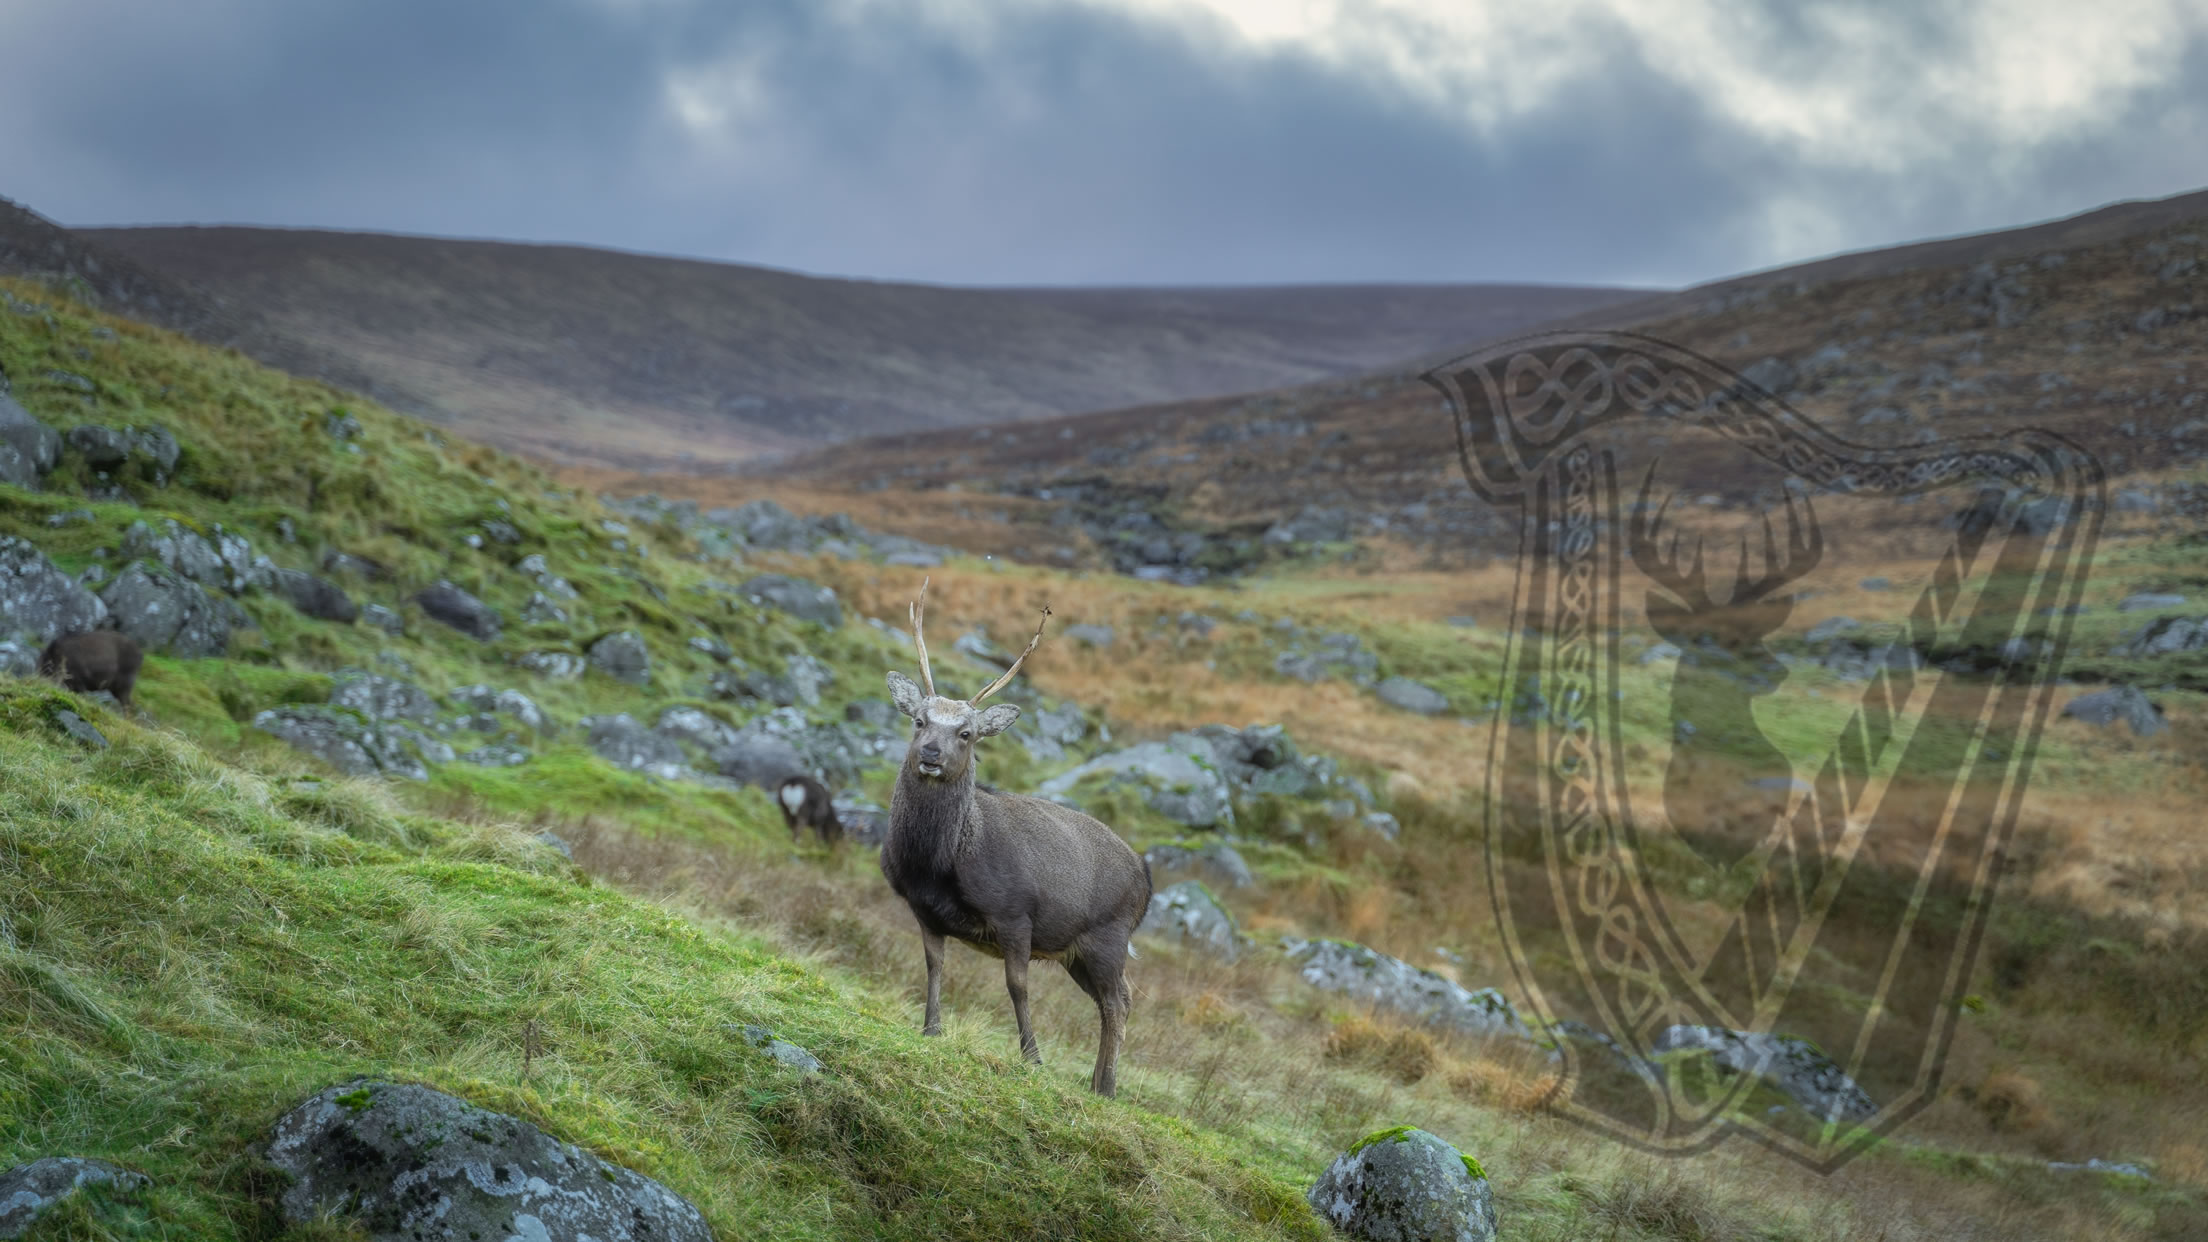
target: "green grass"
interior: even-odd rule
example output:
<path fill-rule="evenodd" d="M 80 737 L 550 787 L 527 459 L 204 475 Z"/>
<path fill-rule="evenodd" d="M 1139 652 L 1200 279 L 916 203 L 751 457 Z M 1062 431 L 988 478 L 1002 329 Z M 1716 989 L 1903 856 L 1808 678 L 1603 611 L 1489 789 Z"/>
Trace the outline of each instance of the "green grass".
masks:
<path fill-rule="evenodd" d="M 278 1114 L 317 1089 L 364 1074 L 424 1081 L 539 1125 L 674 1185 L 728 1237 L 1319 1237 L 1301 1191 L 1358 1134 L 1411 1120 L 1477 1154 L 1514 1238 L 1828 1238 L 1846 1235 L 1856 1209 L 1739 1156 L 1690 1174 L 1661 1171 L 1433 1080 L 1414 1089 L 1361 1068 L 1319 1063 L 1336 1007 L 1253 954 L 1232 972 L 1207 971 L 1167 951 L 1141 998 L 1118 1103 L 1083 1091 L 1093 1012 L 1045 997 L 1054 1059 L 1049 1071 L 1023 1069 L 1004 1037 L 1001 981 L 954 963 L 948 1039 L 917 1037 L 909 914 L 889 911 L 896 947 L 868 947 L 867 905 L 885 900 L 870 858 L 821 851 L 793 860 L 778 812 L 761 792 L 726 793 L 619 771 L 591 754 L 574 722 L 585 714 L 701 706 L 736 724 L 759 709 L 705 701 L 710 662 L 686 641 L 711 632 L 755 668 L 807 651 L 835 673 L 821 721 L 910 661 L 906 647 L 860 623 L 830 631 L 758 609 L 725 588 L 751 570 L 700 563 L 672 528 L 630 521 L 625 537 L 604 529 L 605 511 L 522 464 L 372 406 L 9 283 L 51 316 L 0 315 L 0 358 L 26 407 L 55 425 L 160 422 L 186 447 L 172 483 L 129 482 L 145 506 L 85 502 L 71 465 L 39 493 L 0 488 L 0 532 L 28 536 L 70 572 L 105 563 L 137 519 L 240 530 L 281 565 L 316 570 L 329 549 L 375 558 L 393 577 L 345 586 L 406 616 L 404 636 L 308 620 L 265 594 L 240 601 L 256 622 L 221 660 L 150 658 L 137 695 L 151 722 L 128 722 L 35 682 L 0 687 L 0 1163 L 64 1152 L 102 1156 L 155 1176 L 144 1203 L 89 1197 L 44 1225 L 41 1237 L 271 1237 L 271 1187 L 253 1149 Z M 1376 894 L 1421 912 L 1409 942 L 1479 949 L 1428 845 L 1478 855 L 1480 808 L 1472 798 L 1399 805 L 1403 844 L 1381 848 L 1308 801 L 1266 797 L 1237 812 L 1259 888 L 1228 903 L 1272 902 L 1258 936 L 1342 933 L 1326 919 Z M 270 706 L 322 701 L 343 669 L 397 673 L 438 694 L 476 681 L 523 690 L 561 724 L 519 769 L 442 765 L 422 787 L 331 779 L 249 722 Z M 2050 899 L 1998 906 L 1981 1021 L 2019 1049 L 2086 984 L 2144 1056 L 2191 1057 L 2208 1004 L 2186 952 L 2140 953 L 2123 917 L 2089 918 Z M 1215 612 L 1286 606 L 1311 629 L 1356 631 L 1391 673 L 1427 680 L 1473 717 L 1498 693 L 1500 633 L 1336 613 L 1335 582 L 1280 573 L 1221 598 Z M 693 851 L 642 880 L 672 895 L 657 903 L 591 881 L 530 834 L 599 826 Z M 2041 778 L 2059 789 L 2149 788 L 2168 758 L 2058 729 L 2041 753 Z M 512 664 L 527 650 L 576 651 L 622 627 L 641 633 L 654 658 L 652 686 L 536 679 Z M 1790 751 L 1836 732 L 1859 689 L 1799 670 L 1785 692 L 1757 699 L 1758 722 Z M 2105 1206 L 2139 1237 L 2200 1219 L 2191 1188 L 2100 1187 L 2066 1221 Z M 431 622 L 405 601 L 441 577 L 480 594 L 507 617 L 504 636 L 479 644 Z M 1897 1141 L 1864 1156 L 1865 1176 L 1920 1175 L 1919 1206 L 1988 1179 Z M 1668 668 L 1630 662 L 1624 708 L 1629 743 L 1669 736 Z M 535 552 L 582 593 L 571 624 L 523 626 L 518 617 L 536 584 L 511 565 Z M 1274 682 L 1270 629 L 1224 622 L 1211 649 L 1227 677 Z M 727 1030 L 765 1024 L 828 1063 L 821 1079 L 795 1080 Z M 1188 836 L 1124 790 L 1091 803 L 1137 845 Z M 1014 743 L 989 750 L 985 778 L 1017 790 L 1050 774 Z M 696 859 L 748 874 L 766 896 L 745 905 L 713 894 Z M 53 722 L 61 709 L 82 713 L 116 742 L 111 751 L 82 751 Z M 2183 564 L 2157 551 L 2118 576 L 2166 586 Z M 365 425 L 356 454 L 322 430 L 340 404 Z M 1998 1183 L 2035 1213 L 2061 1207 L 2018 1175 Z M 493 518 L 520 531 L 517 545 L 464 543 Z M 94 377 L 95 400 L 42 378 L 57 367 Z M 1850 1013 L 1861 981 L 1838 980 L 1819 1002 Z M 1346 772 L 1385 790 L 1384 770 L 1352 763 Z M 860 788 L 883 799 L 890 773 L 874 770 Z"/>
<path fill-rule="evenodd" d="M 662 1179 L 696 1202 L 724 1237 L 1317 1237 L 1291 1169 L 1131 1105 L 1095 1100 L 1071 1082 L 1033 1073 L 971 1039 L 922 1040 L 895 1004 L 782 959 L 755 939 L 604 888 L 516 829 L 471 826 L 395 810 L 384 791 L 340 781 L 306 791 L 214 760 L 187 741 L 100 714 L 113 750 L 75 750 L 34 723 L 63 695 L 8 682 L 0 758 L 11 774 L 0 807 L 0 1167 L 55 1152 L 102 1156 L 153 1177 L 150 1205 L 132 1237 L 259 1236 L 269 1190 L 254 1151 L 277 1116 L 312 1091 L 359 1074 L 421 1082 L 530 1119 L 615 1161 Z M 765 1025 L 821 1057 L 828 1072 L 801 1081 L 729 1033 L 747 1022 Z M 523 1070 L 524 1028 L 546 1050 Z"/>

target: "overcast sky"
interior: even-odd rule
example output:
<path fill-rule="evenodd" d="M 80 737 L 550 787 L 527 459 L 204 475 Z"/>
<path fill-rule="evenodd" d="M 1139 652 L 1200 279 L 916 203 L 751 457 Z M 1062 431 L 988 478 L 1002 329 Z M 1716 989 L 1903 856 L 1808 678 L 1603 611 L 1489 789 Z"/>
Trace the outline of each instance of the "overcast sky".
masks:
<path fill-rule="evenodd" d="M 2208 7 L 2197 0 L 1917 0 L 1845 5 L 1776 0 L 595 0 L 0 0 L 0 192 L 66 224 L 253 223 L 557 241 L 760 263 L 818 273 L 963 283 L 1172 283 L 1492 280 L 1676 285 L 1844 250 L 2023 223 L 2208 185 Z"/>

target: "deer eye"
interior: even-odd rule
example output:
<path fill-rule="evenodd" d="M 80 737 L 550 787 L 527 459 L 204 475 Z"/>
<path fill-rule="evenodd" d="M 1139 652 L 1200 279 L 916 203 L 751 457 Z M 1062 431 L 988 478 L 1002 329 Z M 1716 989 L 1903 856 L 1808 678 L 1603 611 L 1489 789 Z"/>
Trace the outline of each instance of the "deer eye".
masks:
<path fill-rule="evenodd" d="M 971 740 L 973 737 L 973 731 L 970 729 L 962 729 L 959 735 L 962 740 Z"/>

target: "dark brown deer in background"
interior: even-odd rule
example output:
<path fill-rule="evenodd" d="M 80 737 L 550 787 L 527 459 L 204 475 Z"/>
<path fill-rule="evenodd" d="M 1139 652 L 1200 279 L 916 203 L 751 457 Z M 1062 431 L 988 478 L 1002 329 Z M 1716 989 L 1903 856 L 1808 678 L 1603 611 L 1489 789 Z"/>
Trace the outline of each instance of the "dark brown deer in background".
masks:
<path fill-rule="evenodd" d="M 1785 491 L 1786 540 L 1781 548 L 1768 512 L 1761 515 L 1763 572 L 1752 574 L 1750 537 L 1742 534 L 1740 561 L 1729 596 L 1720 604 L 1709 595 L 1699 536 L 1683 562 L 1678 531 L 1663 541 L 1658 534 L 1672 499 L 1649 513 L 1654 466 L 1646 477 L 1629 528 L 1629 549 L 1636 566 L 1674 599 L 1651 592 L 1645 601 L 1650 626 L 1681 650 L 1671 691 L 1674 743 L 1666 774 L 1665 807 L 1674 829 L 1712 866 L 1724 871 L 1759 846 L 1775 814 L 1784 814 L 1791 792 L 1792 764 L 1756 725 L 1752 698 L 1771 692 L 1786 676 L 1786 669 L 1762 643 L 1788 619 L 1795 597 L 1773 593 L 1811 571 L 1823 557 L 1823 539 L 1805 495 L 1798 513 L 1793 491 Z M 1705 766 L 1697 752 L 1727 757 Z M 1743 802 L 1742 787 L 1757 795 Z"/>
<path fill-rule="evenodd" d="M 977 706 L 1010 681 L 1040 640 L 1043 626 L 1007 671 L 968 701 L 936 696 L 923 633 L 926 581 L 909 612 L 923 685 L 893 671 L 887 677 L 895 705 L 915 722 L 915 733 L 892 797 L 888 834 L 879 860 L 891 888 L 908 903 L 921 928 L 927 975 L 923 1033 L 940 1035 L 940 989 L 945 940 L 952 937 L 1003 961 L 1024 1057 L 1041 1062 L 1030 1019 L 1027 978 L 1030 960 L 1058 960 L 1099 1009 L 1100 1041 L 1091 1089 L 1108 1097 L 1116 1091 L 1116 1061 L 1131 1000 L 1124 973 L 1131 935 L 1147 911 L 1152 889 L 1148 866 L 1109 827 L 1080 812 L 1041 798 L 1004 793 L 976 783 L 974 743 L 1007 730 L 1020 715 L 1016 705 Z"/>
<path fill-rule="evenodd" d="M 786 778 L 777 789 L 777 799 L 795 843 L 801 838 L 804 829 L 810 827 L 823 844 L 834 844 L 842 840 L 844 829 L 838 818 L 829 789 L 808 775 L 798 774 Z"/>
<path fill-rule="evenodd" d="M 38 661 L 39 675 L 60 680 L 65 688 L 74 692 L 110 691 L 122 707 L 131 708 L 131 694 L 144 657 L 138 643 L 127 635 L 114 630 L 93 630 L 56 637 L 43 650 Z"/>

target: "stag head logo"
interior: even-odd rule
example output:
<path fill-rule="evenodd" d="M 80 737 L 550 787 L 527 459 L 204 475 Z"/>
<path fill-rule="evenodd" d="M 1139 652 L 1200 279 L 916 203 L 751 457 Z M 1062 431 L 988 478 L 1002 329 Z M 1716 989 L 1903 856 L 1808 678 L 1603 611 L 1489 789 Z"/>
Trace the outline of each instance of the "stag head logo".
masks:
<path fill-rule="evenodd" d="M 1931 1102 L 1985 920 L 1994 865 L 2013 823 L 2094 543 L 2103 484 L 2098 464 L 2064 439 L 2036 431 L 1896 447 L 1850 443 L 1713 361 L 1646 336 L 1563 332 L 1502 344 L 1438 367 L 1425 377 L 1447 397 L 1465 478 L 1483 499 L 1518 513 L 1522 546 L 1499 717 L 1485 768 L 1489 886 L 1529 1019 L 1551 1033 L 1569 1071 L 1552 1108 L 1651 1151 L 1693 1152 L 1740 1133 L 1828 1171 Z M 1872 500 L 1922 513 L 1923 581 L 1896 595 L 1888 648 L 1816 699 L 1773 693 L 1809 657 L 1791 627 L 1802 590 L 1836 551 L 1818 505 L 1858 512 Z M 1987 674 L 1947 675 L 1916 654 L 1951 649 L 2021 652 Z M 1735 499 L 1712 505 L 1682 498 L 1723 479 Z"/>

